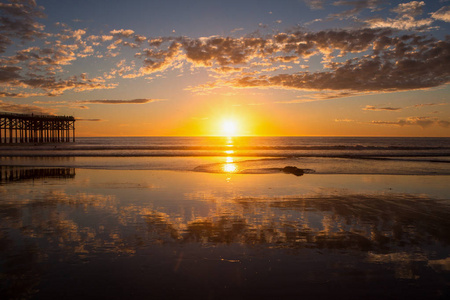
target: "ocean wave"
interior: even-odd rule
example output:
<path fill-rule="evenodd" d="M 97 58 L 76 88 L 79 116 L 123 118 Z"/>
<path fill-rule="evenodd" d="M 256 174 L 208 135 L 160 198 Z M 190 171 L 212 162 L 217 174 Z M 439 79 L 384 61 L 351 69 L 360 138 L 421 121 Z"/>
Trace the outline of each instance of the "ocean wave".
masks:
<path fill-rule="evenodd" d="M 89 151 L 125 151 L 136 150 L 159 151 L 163 152 L 166 151 L 227 151 L 231 150 L 236 151 L 310 151 L 324 150 L 326 151 L 341 150 L 356 150 L 365 151 L 369 150 L 384 151 L 424 151 L 429 150 L 450 151 L 450 147 L 444 146 L 374 146 L 352 145 L 307 146 L 298 145 L 288 146 L 231 146 L 227 145 L 197 146 L 151 146 L 147 145 L 143 146 L 133 145 L 104 145 L 100 146 L 96 145 L 86 145 L 53 144 L 49 145 L 45 144 L 33 145 L 8 144 L 0 146 L 0 152 L 11 151 L 52 151 L 56 152 L 65 151 L 74 151 L 78 152 Z"/>

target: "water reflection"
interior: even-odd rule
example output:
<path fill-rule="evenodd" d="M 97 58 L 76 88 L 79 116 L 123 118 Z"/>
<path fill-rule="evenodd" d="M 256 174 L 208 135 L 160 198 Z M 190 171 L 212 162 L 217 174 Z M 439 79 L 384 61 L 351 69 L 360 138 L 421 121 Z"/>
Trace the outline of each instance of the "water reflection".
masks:
<path fill-rule="evenodd" d="M 360 193 L 321 194 L 271 197 L 267 196 L 251 197 L 245 194 L 226 195 L 221 198 L 213 194 L 186 194 L 184 201 L 203 203 L 203 210 L 210 208 L 207 215 L 176 208 L 177 203 L 170 200 L 170 193 L 163 195 L 163 204 L 155 205 L 147 189 L 108 189 L 103 186 L 94 190 L 71 190 L 69 184 L 55 188 L 37 190 L 30 187 L 15 190 L 14 198 L 4 190 L 0 190 L 3 196 L 0 201 L 0 261 L 1 295 L 6 295 L 5 299 L 14 298 L 30 298 L 38 292 L 42 277 L 46 274 L 43 266 L 65 262 L 77 265 L 90 263 L 100 258 L 110 257 L 112 261 L 125 257 L 136 257 L 141 251 L 147 251 L 157 258 L 155 247 L 171 247 L 171 251 L 180 251 L 193 245 L 208 249 L 218 249 L 223 246 L 239 246 L 248 251 L 256 248 L 253 259 L 258 259 L 258 251 L 285 251 L 294 257 L 308 254 L 318 260 L 325 253 L 338 253 L 345 256 L 356 273 L 365 274 L 368 266 L 383 267 L 392 271 L 395 278 L 405 280 L 418 280 L 428 273 L 449 275 L 449 261 L 448 252 L 450 241 L 450 203 L 446 200 L 435 199 L 415 194 L 395 193 L 364 194 Z M 347 277 L 348 268 L 333 267 L 332 271 L 339 276 Z M 245 255 L 241 254 L 228 261 L 244 261 Z M 229 157 L 226 164 L 233 164 L 233 158 Z M 314 254 L 305 251 L 315 250 Z"/>
<path fill-rule="evenodd" d="M 379 252 L 396 251 L 400 248 L 417 247 L 423 245 L 450 245 L 450 210 L 448 202 L 407 194 L 374 195 L 370 196 L 361 194 L 294 198 L 262 198 L 240 197 L 230 199 L 229 203 L 217 207 L 212 216 L 206 218 L 191 216 L 190 220 L 185 216 L 172 215 L 160 210 L 138 207 L 131 204 L 127 206 L 120 205 L 114 195 L 78 193 L 68 194 L 62 190 L 35 194 L 35 198 L 25 202 L 0 201 L 1 229 L 17 229 L 24 238 L 45 238 L 48 247 L 63 248 L 65 254 L 77 254 L 82 255 L 99 252 L 134 253 L 137 245 L 147 245 L 162 241 L 206 243 L 234 243 L 292 249 L 311 248 L 324 249 L 350 249 L 367 252 L 372 251 Z M 108 216 L 108 222 L 102 224 L 87 222 L 78 219 L 78 213 L 97 216 Z M 135 234 L 141 236 L 126 237 L 131 226 L 138 228 Z M 24 189 L 23 194 L 31 193 Z M 149 230 L 154 235 L 148 236 Z"/>
<path fill-rule="evenodd" d="M 153 212 L 145 217 L 148 224 L 155 224 L 157 228 L 170 228 L 171 236 L 178 241 L 189 241 L 215 243 L 235 243 L 271 245 L 280 248 L 307 248 L 350 249 L 362 251 L 389 251 L 404 247 L 435 244 L 450 244 L 450 238 L 447 233 L 450 229 L 450 208 L 448 203 L 418 196 L 402 194 L 371 196 L 357 194 L 341 196 L 279 199 L 237 198 L 233 200 L 241 207 L 231 214 L 229 207 L 216 212 L 214 216 L 186 222 L 174 220 L 168 215 L 163 215 L 159 212 Z M 286 213 L 278 213 L 279 208 Z M 165 236 L 165 229 L 160 233 Z"/>
<path fill-rule="evenodd" d="M 75 168 L 30 168 L 26 167 L 4 166 L 0 166 L 0 183 L 7 184 L 7 183 L 18 182 L 29 180 L 49 178 L 75 178 Z"/>
<path fill-rule="evenodd" d="M 226 162 L 227 163 L 223 164 L 223 172 L 226 173 L 233 173 L 237 172 L 238 169 L 237 164 L 234 163 L 234 161 L 233 157 L 228 157 L 226 158 Z"/>

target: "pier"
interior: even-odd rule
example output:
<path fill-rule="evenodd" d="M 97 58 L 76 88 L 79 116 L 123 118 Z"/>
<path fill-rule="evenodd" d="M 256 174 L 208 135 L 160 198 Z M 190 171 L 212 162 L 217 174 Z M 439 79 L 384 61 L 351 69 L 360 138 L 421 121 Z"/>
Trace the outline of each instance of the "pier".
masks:
<path fill-rule="evenodd" d="M 57 116 L 45 115 L 23 114 L 8 113 L 0 112 L 0 144 L 31 143 L 48 143 L 75 142 L 75 118 L 72 116 Z"/>
<path fill-rule="evenodd" d="M 0 184 L 4 184 L 16 182 L 20 182 L 28 180 L 33 180 L 49 178 L 54 178 L 73 179 L 75 176 L 75 168 L 31 168 L 11 166 L 0 166 Z"/>

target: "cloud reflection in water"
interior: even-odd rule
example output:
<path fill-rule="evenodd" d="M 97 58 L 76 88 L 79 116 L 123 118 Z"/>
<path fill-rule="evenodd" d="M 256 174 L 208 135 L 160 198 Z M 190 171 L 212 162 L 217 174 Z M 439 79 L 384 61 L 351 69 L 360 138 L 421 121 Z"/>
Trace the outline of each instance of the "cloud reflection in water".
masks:
<path fill-rule="evenodd" d="M 385 268 L 385 272 L 391 269 L 395 278 L 403 280 L 419 280 L 427 272 L 433 271 L 436 276 L 448 274 L 448 258 L 445 254 L 450 242 L 450 203 L 446 200 L 431 198 L 425 195 L 402 193 L 359 193 L 313 194 L 293 196 L 251 196 L 243 192 L 227 193 L 223 190 L 217 193 L 207 192 L 224 187 L 210 186 L 191 194 L 184 192 L 183 202 L 174 202 L 168 190 L 158 196 L 162 202 L 155 198 L 160 189 L 137 188 L 137 184 L 126 184 L 123 188 L 111 187 L 83 179 L 84 189 L 74 188 L 63 180 L 45 178 L 53 182 L 38 189 L 23 183 L 0 186 L 3 197 L 0 203 L 0 238 L 1 277 L 9 280 L 2 283 L 2 294 L 27 297 L 24 291 L 37 292 L 41 277 L 46 274 L 42 266 L 70 262 L 77 265 L 88 264 L 101 260 L 115 260 L 134 257 L 139 260 L 142 253 L 150 253 L 158 260 L 158 247 L 175 252 L 186 251 L 186 247 L 198 247 L 198 254 L 205 249 L 216 249 L 203 255 L 244 264 L 248 259 L 245 253 L 249 251 L 259 259 L 258 252 L 264 250 L 279 255 L 288 253 L 293 261 L 310 256 L 319 261 L 322 254 L 343 256 L 353 267 L 355 272 L 370 275 L 371 268 Z M 240 247 L 245 250 L 235 252 L 233 257 L 224 256 L 224 247 Z M 348 268 L 333 267 L 333 272 L 347 278 Z M 187 201 L 199 207 L 189 210 L 180 207 Z M 228 157 L 226 164 L 233 165 L 233 157 Z M 15 192 L 14 197 L 8 192 L 12 188 Z M 15 286 L 20 286 L 20 292 L 16 291 Z M 183 261 L 193 259 L 186 256 Z"/>

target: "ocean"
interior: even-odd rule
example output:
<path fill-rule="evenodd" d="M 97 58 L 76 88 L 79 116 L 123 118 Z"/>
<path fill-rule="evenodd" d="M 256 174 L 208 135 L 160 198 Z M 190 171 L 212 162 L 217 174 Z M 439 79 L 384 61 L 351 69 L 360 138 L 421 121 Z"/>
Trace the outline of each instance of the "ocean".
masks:
<path fill-rule="evenodd" d="M 449 299 L 450 293 L 450 138 L 305 137 L 102 137 L 98 138 L 77 138 L 75 143 L 25 145 L 15 144 L 0 144 L 0 299 L 130 299 L 145 298 L 168 299 L 418 299 Z"/>
<path fill-rule="evenodd" d="M 359 174 L 424 175 L 450 175 L 450 138 L 368 137 L 103 137 L 91 138 L 77 138 L 75 143 L 25 145 L 17 144 L 4 144 L 0 146 L 1 165 L 9 165 L 33 167 L 75 167 L 105 169 L 134 169 L 196 171 L 202 172 L 266 173 L 282 172 L 283 167 L 292 166 L 310 173 L 325 174 Z"/>

